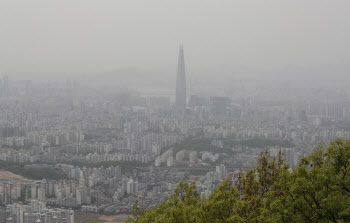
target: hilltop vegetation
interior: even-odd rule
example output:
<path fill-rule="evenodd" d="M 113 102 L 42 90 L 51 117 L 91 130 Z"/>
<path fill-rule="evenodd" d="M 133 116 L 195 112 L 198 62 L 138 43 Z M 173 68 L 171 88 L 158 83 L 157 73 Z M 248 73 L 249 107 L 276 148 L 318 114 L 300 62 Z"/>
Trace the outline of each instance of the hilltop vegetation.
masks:
<path fill-rule="evenodd" d="M 173 145 L 162 150 L 164 151 L 161 152 L 164 152 L 170 148 L 172 148 L 174 154 L 182 150 L 189 150 L 199 152 L 209 151 L 214 153 L 225 152 L 230 154 L 233 151 L 230 149 L 221 149 L 212 145 L 211 146 L 211 141 L 210 139 L 200 138 L 188 138 L 190 139 L 186 139 L 180 143 Z"/>
<path fill-rule="evenodd" d="M 65 173 L 61 170 L 53 169 L 25 169 L 24 166 L 26 164 L 17 164 L 9 162 L 1 161 L 0 162 L 0 169 L 4 170 L 20 175 L 29 179 L 38 180 L 44 179 L 55 180 L 66 179 L 67 177 Z"/>
<path fill-rule="evenodd" d="M 229 155 L 234 155 L 235 153 L 231 148 L 235 146 L 245 146 L 255 148 L 265 148 L 270 146 L 287 147 L 285 148 L 292 147 L 296 147 L 292 142 L 285 140 L 260 139 L 221 139 L 224 143 L 224 148 L 219 148 L 211 144 L 211 139 L 203 138 L 190 138 L 186 139 L 182 142 L 163 149 L 162 152 L 163 153 L 170 148 L 174 149 L 173 150 L 174 154 L 182 150 L 189 150 L 199 152 L 209 151 L 215 153 L 225 153 Z"/>
<path fill-rule="evenodd" d="M 286 140 L 282 140 L 266 139 L 253 138 L 251 139 L 244 139 L 240 140 L 232 139 L 225 139 L 223 140 L 225 145 L 232 146 L 230 147 L 239 145 L 257 148 L 265 148 L 271 146 L 285 147 L 286 148 L 295 147 L 295 145 L 290 141 Z"/>
<path fill-rule="evenodd" d="M 147 167 L 150 165 L 149 164 L 136 161 L 116 161 L 96 162 L 82 162 L 74 161 L 67 164 L 69 164 L 80 167 L 95 168 L 101 167 L 102 166 L 106 168 L 113 166 L 118 166 L 121 168 L 121 172 L 124 173 L 131 173 L 137 167 Z"/>
<path fill-rule="evenodd" d="M 213 222 L 312 222 L 350 222 L 350 140 L 343 140 L 337 139 L 326 148 L 318 147 L 307 157 L 302 158 L 298 166 L 293 171 L 289 171 L 289 165 L 285 163 L 281 152 L 276 159 L 269 160 L 266 152 L 261 154 L 256 168 L 250 169 L 245 172 L 240 172 L 233 186 L 227 178 L 222 182 L 208 198 L 202 197 L 197 193 L 195 184 L 180 183 L 172 197 L 150 210 L 139 210 L 137 201 L 134 206 L 133 217 L 128 219 L 128 222 L 136 222 L 140 223 L 147 222 L 196 222 L 200 223 Z"/>

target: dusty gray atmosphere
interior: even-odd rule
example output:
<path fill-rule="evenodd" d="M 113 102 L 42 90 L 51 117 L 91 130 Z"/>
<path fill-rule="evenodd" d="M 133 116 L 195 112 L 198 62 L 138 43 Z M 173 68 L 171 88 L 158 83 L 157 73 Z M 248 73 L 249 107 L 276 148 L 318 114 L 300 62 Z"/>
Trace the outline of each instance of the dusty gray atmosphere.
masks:
<path fill-rule="evenodd" d="M 101 212 L 111 214 L 129 214 L 133 203 L 138 199 L 142 208 L 151 208 L 171 195 L 179 181 L 196 180 L 200 194 L 208 196 L 223 178 L 235 175 L 240 168 L 254 167 L 260 150 L 266 149 L 274 156 L 281 147 L 292 168 L 320 142 L 327 144 L 336 137 L 350 138 L 350 27 L 350 0 L 329 1 L 315 0 L 271 1 L 210 1 L 204 0 L 150 1 L 94 0 L 26 1 L 0 0 L 0 203 L 12 207 L 19 203 L 33 207 L 27 220 L 41 218 L 36 212 L 44 210 L 51 214 L 53 207 L 59 207 L 60 222 L 74 223 L 74 212 Z M 0 223 L 3 216 L 19 217 L 14 207 L 10 212 L 0 208 Z"/>

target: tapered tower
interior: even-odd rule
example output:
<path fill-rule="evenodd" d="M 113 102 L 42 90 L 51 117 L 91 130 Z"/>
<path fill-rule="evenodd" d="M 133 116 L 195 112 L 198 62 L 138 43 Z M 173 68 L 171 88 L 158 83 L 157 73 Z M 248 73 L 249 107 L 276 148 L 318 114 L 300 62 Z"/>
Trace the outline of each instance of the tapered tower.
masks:
<path fill-rule="evenodd" d="M 176 92 L 176 108 L 180 111 L 184 111 L 184 110 L 186 107 L 186 76 L 185 72 L 184 53 L 183 47 L 181 44 L 179 51 L 178 61 L 177 72 Z"/>

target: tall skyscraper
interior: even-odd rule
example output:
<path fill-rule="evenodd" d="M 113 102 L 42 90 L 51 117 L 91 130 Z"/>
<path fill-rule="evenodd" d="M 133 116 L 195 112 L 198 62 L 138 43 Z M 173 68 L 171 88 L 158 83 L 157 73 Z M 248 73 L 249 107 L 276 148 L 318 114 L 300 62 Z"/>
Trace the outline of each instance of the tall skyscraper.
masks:
<path fill-rule="evenodd" d="M 177 72 L 176 92 L 176 108 L 180 111 L 184 111 L 184 110 L 186 107 L 186 76 L 185 72 L 184 53 L 183 47 L 181 44 L 179 51 L 178 61 Z"/>
<path fill-rule="evenodd" d="M 25 80 L 25 92 L 26 96 L 30 96 L 32 94 L 33 86 L 32 88 L 33 84 L 32 86 L 32 81 L 30 80 Z"/>
<path fill-rule="evenodd" d="M 3 88 L 2 86 L 3 94 L 4 96 L 8 96 L 9 95 L 8 80 L 8 76 L 5 75 L 3 78 Z"/>

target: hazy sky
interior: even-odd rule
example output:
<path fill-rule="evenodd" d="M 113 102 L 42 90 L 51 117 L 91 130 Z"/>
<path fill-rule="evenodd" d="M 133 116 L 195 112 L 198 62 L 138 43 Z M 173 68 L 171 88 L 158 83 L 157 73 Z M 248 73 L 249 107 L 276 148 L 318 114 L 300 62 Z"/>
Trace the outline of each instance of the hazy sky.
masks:
<path fill-rule="evenodd" d="M 21 73 L 74 73 L 109 71 L 129 67 L 134 67 L 151 70 L 162 70 L 174 76 L 179 44 L 184 43 L 186 65 L 189 72 L 197 73 L 206 69 L 229 69 L 237 67 L 247 67 L 257 69 L 287 69 L 291 67 L 310 67 L 314 68 L 333 67 L 349 70 L 350 52 L 350 0 L 279 0 L 271 1 L 229 0 L 194 1 L 188 0 L 137 0 L 60 0 L 52 1 L 22 0 L 0 0 L 0 72 L 5 72 L 10 74 Z"/>

